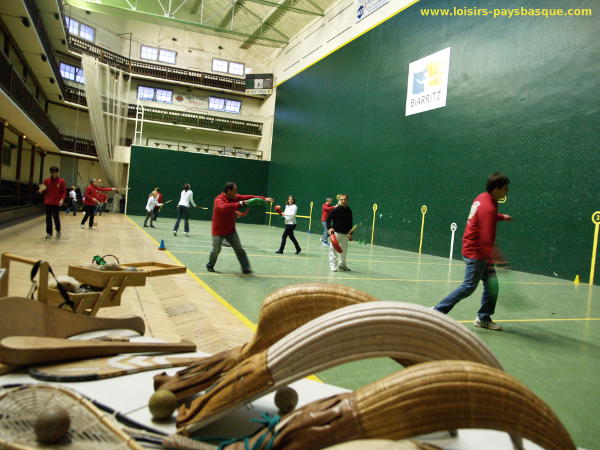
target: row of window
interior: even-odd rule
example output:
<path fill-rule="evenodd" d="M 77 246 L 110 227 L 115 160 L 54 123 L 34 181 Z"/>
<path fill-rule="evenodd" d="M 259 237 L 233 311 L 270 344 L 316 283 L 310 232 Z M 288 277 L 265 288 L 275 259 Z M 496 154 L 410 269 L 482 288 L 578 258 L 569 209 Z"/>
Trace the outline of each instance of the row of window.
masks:
<path fill-rule="evenodd" d="M 95 29 L 72 18 L 68 16 L 65 16 L 67 26 L 69 34 L 76 36 L 88 41 L 93 42 L 95 41 Z"/>
<path fill-rule="evenodd" d="M 86 83 L 84 78 L 83 69 L 61 62 L 60 65 L 60 71 L 62 78 L 70 80 L 82 84 Z"/>
<path fill-rule="evenodd" d="M 176 64 L 176 59 L 177 53 L 174 51 L 142 45 L 140 55 L 141 59 L 156 61 L 172 64 Z"/>
<path fill-rule="evenodd" d="M 168 103 L 172 103 L 173 91 L 169 90 L 145 86 L 138 86 L 137 97 L 138 100 L 147 100 Z M 241 101 L 210 96 L 209 95 L 208 109 L 211 110 L 239 114 L 241 109 Z"/>
<path fill-rule="evenodd" d="M 141 45 L 140 50 L 140 58 L 145 60 L 156 61 L 171 64 L 176 64 L 177 52 L 171 50 L 149 46 Z M 95 42 L 95 29 L 68 16 L 65 16 L 67 27 L 70 34 L 91 42 Z M 243 63 L 213 58 L 212 65 L 212 70 L 215 72 L 226 73 L 239 76 L 244 76 L 246 69 Z"/>

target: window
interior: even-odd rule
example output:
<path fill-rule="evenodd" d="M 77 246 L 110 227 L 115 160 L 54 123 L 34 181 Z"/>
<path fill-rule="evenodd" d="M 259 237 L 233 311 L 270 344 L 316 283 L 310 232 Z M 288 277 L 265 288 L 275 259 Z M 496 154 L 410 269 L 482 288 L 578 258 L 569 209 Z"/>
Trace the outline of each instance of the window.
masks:
<path fill-rule="evenodd" d="M 60 71 L 62 78 L 70 80 L 82 84 L 86 83 L 85 82 L 83 71 L 82 69 L 62 62 L 60 64 Z"/>
<path fill-rule="evenodd" d="M 155 100 L 158 102 L 162 102 L 171 103 L 172 101 L 172 97 L 173 91 L 169 90 L 160 89 L 156 89 L 155 94 Z"/>
<path fill-rule="evenodd" d="M 239 114 L 241 107 L 241 101 L 227 99 L 214 97 L 209 97 L 209 102 L 208 109 L 210 110 L 221 111 L 231 113 Z"/>
<path fill-rule="evenodd" d="M 159 55 L 158 60 L 162 62 L 173 64 L 175 64 L 176 60 L 176 53 L 177 52 L 169 50 L 161 49 L 159 51 Z"/>
<path fill-rule="evenodd" d="M 141 58 L 143 59 L 152 60 L 156 61 L 158 57 L 158 49 L 153 47 L 145 46 L 141 45 Z"/>
<path fill-rule="evenodd" d="M 175 51 L 163 49 L 147 46 L 142 45 L 140 55 L 142 59 L 165 62 L 165 63 L 174 64 L 176 63 L 176 57 L 177 53 Z"/>
<path fill-rule="evenodd" d="M 218 59 L 213 59 L 212 70 L 216 72 L 229 73 L 235 75 L 243 76 L 245 73 L 245 65 L 241 63 Z"/>
<path fill-rule="evenodd" d="M 94 42 L 95 38 L 95 29 L 76 20 L 70 17 L 65 16 L 67 26 L 69 34 L 79 37 L 90 42 Z"/>
<path fill-rule="evenodd" d="M 244 64 L 234 62 L 230 62 L 229 65 L 229 73 L 242 76 L 244 75 Z"/>
<path fill-rule="evenodd" d="M 168 90 L 162 89 L 143 86 L 138 86 L 138 93 L 137 98 L 140 100 L 147 100 L 159 102 L 169 103 L 173 102 L 172 101 L 173 90 Z"/>

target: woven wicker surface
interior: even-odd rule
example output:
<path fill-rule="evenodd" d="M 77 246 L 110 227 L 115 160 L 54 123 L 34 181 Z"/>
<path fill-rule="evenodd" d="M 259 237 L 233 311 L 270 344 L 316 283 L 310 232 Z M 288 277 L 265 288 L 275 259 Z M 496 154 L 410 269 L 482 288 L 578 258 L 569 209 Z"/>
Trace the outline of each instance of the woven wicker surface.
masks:
<path fill-rule="evenodd" d="M 110 417 L 99 410 L 87 400 L 78 394 L 65 388 L 43 385 L 26 385 L 21 387 L 0 390 L 0 448 L 15 449 L 30 449 L 41 448 L 86 450 L 91 449 L 121 450 L 128 449 L 142 449 L 137 443 L 120 429 Z M 68 411 L 71 421 L 68 442 L 44 446 L 37 443 L 33 425 L 39 413 L 47 407 L 60 406 Z"/>
<path fill-rule="evenodd" d="M 284 449 L 304 449 L 321 448 L 338 443 L 361 438 L 374 439 L 404 439 L 423 434 L 451 429 L 470 428 L 494 429 L 520 435 L 549 450 L 568 450 L 576 449 L 568 433 L 550 408 L 525 386 L 512 377 L 497 369 L 468 361 L 435 361 L 417 365 L 389 376 L 355 391 L 312 403 L 283 417 L 277 427 L 273 448 Z M 242 447 L 231 446 L 226 449 L 237 449 Z"/>
<path fill-rule="evenodd" d="M 261 307 L 257 329 L 251 341 L 240 347 L 225 351 L 207 358 L 202 358 L 197 363 L 170 376 L 165 373 L 154 376 L 155 389 L 164 389 L 172 391 L 180 399 L 201 391 L 213 384 L 224 373 L 240 361 L 264 350 L 288 334 L 311 320 L 331 311 L 354 304 L 377 301 L 377 299 L 359 290 L 345 286 L 327 283 L 303 283 L 289 286 L 276 290 L 266 298 Z"/>
<path fill-rule="evenodd" d="M 441 448 L 437 446 L 425 443 L 421 443 L 416 441 L 404 440 L 400 441 L 396 441 L 380 439 L 361 439 L 338 444 L 322 450 L 441 450 Z"/>
<path fill-rule="evenodd" d="M 415 363 L 433 360 L 456 359 L 469 360 L 500 368 L 500 364 L 487 347 L 477 336 L 452 318 L 419 305 L 399 302 L 370 302 L 350 306 L 329 312 L 307 323 L 286 336 L 270 347 L 267 351 L 249 358 L 223 375 L 207 392 L 193 400 L 189 408 L 181 408 L 178 418 L 178 424 L 193 430 L 213 421 L 231 409 L 299 379 L 306 375 L 352 361 L 376 357 L 392 357 Z"/>

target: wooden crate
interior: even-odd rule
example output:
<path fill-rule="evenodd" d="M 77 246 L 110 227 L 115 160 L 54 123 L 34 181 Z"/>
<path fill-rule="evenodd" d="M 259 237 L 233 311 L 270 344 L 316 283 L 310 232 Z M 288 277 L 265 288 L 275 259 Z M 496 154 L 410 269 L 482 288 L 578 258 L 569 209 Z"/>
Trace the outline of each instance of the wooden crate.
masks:
<path fill-rule="evenodd" d="M 150 277 L 169 275 L 182 273 L 186 273 L 187 268 L 184 266 L 173 265 L 157 262 L 150 261 L 152 262 L 141 262 L 121 264 L 122 267 L 135 267 L 144 272 Z"/>
<path fill-rule="evenodd" d="M 75 305 L 76 312 L 81 313 L 85 313 L 94 315 L 99 308 L 104 307 L 110 307 L 119 306 L 121 303 L 121 293 L 118 288 L 113 288 L 104 295 L 102 299 L 99 298 L 103 295 L 103 291 L 97 291 L 81 293 L 68 293 L 70 299 Z M 59 291 L 54 288 L 48 288 L 48 304 L 54 306 L 58 306 L 64 303 L 64 300 Z"/>
<path fill-rule="evenodd" d="M 130 271 L 103 271 L 81 266 L 69 266 L 68 274 L 76 279 L 81 283 L 97 287 L 104 288 L 111 277 L 115 285 L 119 285 L 126 284 L 126 286 L 144 286 L 146 281 L 147 273 L 143 271 L 134 272 Z"/>

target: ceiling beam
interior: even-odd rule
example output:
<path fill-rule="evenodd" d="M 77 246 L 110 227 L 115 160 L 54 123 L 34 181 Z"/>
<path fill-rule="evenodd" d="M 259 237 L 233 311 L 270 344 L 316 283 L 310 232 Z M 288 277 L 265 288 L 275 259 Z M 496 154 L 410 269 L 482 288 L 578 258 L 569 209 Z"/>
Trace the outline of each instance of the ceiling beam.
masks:
<path fill-rule="evenodd" d="M 232 0 L 232 7 L 226 15 L 218 26 L 221 28 L 231 28 L 234 20 L 234 17 L 236 13 L 235 6 L 238 7 L 237 11 L 243 10 L 256 19 L 259 24 L 263 24 L 264 19 L 255 13 L 244 4 L 245 0 Z M 289 37 L 274 27 L 271 27 L 272 30 L 285 40 L 289 42 Z M 254 34 L 262 34 L 263 27 L 258 27 Z"/>
<path fill-rule="evenodd" d="M 231 35 L 248 40 L 261 41 L 266 45 L 282 47 L 289 43 L 289 39 L 280 39 L 267 37 L 262 33 L 247 33 L 230 29 L 207 25 L 203 23 L 180 19 L 173 17 L 166 17 L 161 14 L 141 10 L 138 4 L 138 9 L 132 11 L 129 7 L 99 4 L 94 1 L 86 0 L 67 0 L 67 3 L 76 7 L 100 13 L 127 17 L 128 19 L 144 21 L 154 23 L 172 22 L 181 26 L 188 26 Z"/>
<path fill-rule="evenodd" d="M 273 1 L 267 0 L 248 0 L 248 1 L 264 5 L 297 13 L 318 16 L 322 16 L 325 14 L 321 11 L 315 11 L 298 8 L 292 6 L 287 4 L 289 2 L 285 1 L 282 3 L 278 3 Z"/>

